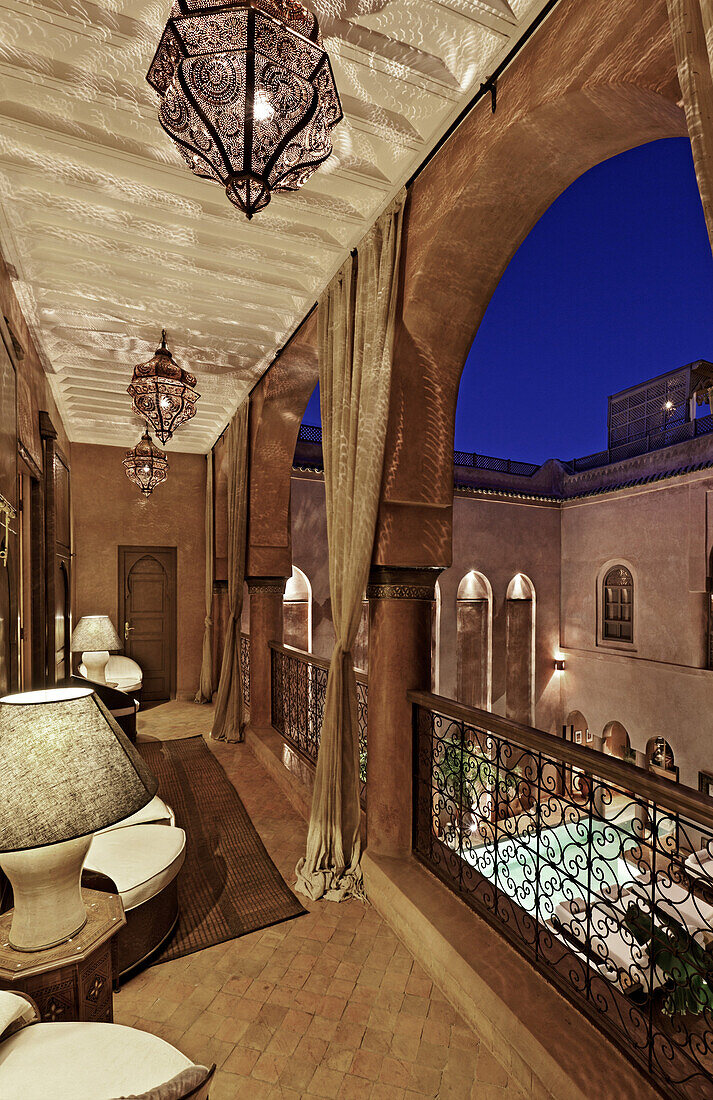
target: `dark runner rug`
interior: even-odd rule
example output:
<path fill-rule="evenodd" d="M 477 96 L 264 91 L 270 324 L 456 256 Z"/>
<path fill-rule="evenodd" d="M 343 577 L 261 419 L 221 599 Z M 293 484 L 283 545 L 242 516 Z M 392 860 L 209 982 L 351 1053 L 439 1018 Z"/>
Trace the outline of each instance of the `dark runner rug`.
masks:
<path fill-rule="evenodd" d="M 221 766 L 200 736 L 174 741 L 144 741 L 136 746 L 159 781 L 158 793 L 174 810 L 177 824 L 186 831 L 186 859 L 178 878 L 179 920 L 175 933 L 162 951 L 151 959 L 150 965 L 181 957 L 202 949 L 302 915 L 306 911 L 284 881 L 267 852 L 239 796 Z"/>

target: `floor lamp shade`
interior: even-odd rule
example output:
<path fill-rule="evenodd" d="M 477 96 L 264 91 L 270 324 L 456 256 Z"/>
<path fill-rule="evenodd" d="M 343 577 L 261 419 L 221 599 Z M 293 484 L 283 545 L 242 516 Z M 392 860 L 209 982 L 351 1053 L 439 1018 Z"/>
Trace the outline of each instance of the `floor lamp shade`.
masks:
<path fill-rule="evenodd" d="M 82 616 L 72 634 L 71 641 L 72 652 L 82 652 L 87 679 L 102 683 L 106 682 L 105 671 L 110 651 L 116 651 L 122 648 L 121 642 L 110 618 L 106 615 Z"/>
<path fill-rule="evenodd" d="M 87 917 L 80 891 L 81 870 L 93 833 L 126 817 L 145 806 L 156 793 L 157 780 L 91 688 L 66 688 L 18 694 L 0 699 L 0 775 L 3 781 L 0 802 L 0 862 L 13 886 L 16 902 L 10 941 L 18 948 L 30 950 L 61 942 L 83 925 Z"/>

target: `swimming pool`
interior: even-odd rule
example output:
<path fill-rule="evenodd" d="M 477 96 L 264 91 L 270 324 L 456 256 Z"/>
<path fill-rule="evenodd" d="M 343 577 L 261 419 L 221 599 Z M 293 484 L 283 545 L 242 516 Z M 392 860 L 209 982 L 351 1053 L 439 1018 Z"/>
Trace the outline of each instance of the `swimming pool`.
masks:
<path fill-rule="evenodd" d="M 544 922 L 551 919 L 559 902 L 593 894 L 609 898 L 618 896 L 619 890 L 636 881 L 636 869 L 623 857 L 640 843 L 629 826 L 601 820 L 584 818 L 521 836 L 500 836 L 497 842 L 475 848 L 467 847 L 461 854 L 462 858 L 513 900 L 524 910 Z"/>

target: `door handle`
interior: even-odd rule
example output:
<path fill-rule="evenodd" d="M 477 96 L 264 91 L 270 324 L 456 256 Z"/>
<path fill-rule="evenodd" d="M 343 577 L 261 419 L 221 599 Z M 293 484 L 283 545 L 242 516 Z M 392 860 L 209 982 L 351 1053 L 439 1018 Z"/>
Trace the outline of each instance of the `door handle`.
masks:
<path fill-rule="evenodd" d="M 124 636 L 126 642 L 129 638 L 129 632 L 135 629 L 130 625 L 129 621 L 125 621 L 124 628 Z"/>

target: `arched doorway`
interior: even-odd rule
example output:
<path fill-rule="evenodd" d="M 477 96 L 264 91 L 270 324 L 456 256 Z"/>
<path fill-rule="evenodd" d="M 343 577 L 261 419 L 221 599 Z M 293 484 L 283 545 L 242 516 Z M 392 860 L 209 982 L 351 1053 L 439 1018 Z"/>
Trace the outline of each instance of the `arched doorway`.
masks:
<path fill-rule="evenodd" d="M 287 581 L 283 598 L 283 643 L 307 652 L 311 652 L 312 644 L 312 592 L 311 585 L 305 573 L 293 564 L 291 577 Z"/>
<path fill-rule="evenodd" d="M 489 711 L 491 704 L 492 666 L 492 590 L 489 582 L 483 574 L 471 569 L 462 579 L 457 590 L 456 611 L 457 647 L 457 698 L 461 703 Z"/>
<path fill-rule="evenodd" d="M 59 564 L 56 590 L 55 631 L 55 682 L 60 683 L 71 674 L 71 661 L 70 638 L 71 634 L 70 609 L 70 588 L 67 564 L 62 560 Z"/>
<path fill-rule="evenodd" d="M 177 671 L 177 551 L 175 547 L 120 547 L 118 568 L 119 584 L 119 635 L 124 639 L 124 653 L 139 664 L 143 675 L 142 705 L 163 702 L 175 696 Z"/>
<path fill-rule="evenodd" d="M 511 580 L 506 592 L 506 716 L 527 725 L 534 725 L 535 683 L 535 637 L 536 603 L 535 588 L 529 577 L 519 572 Z"/>

